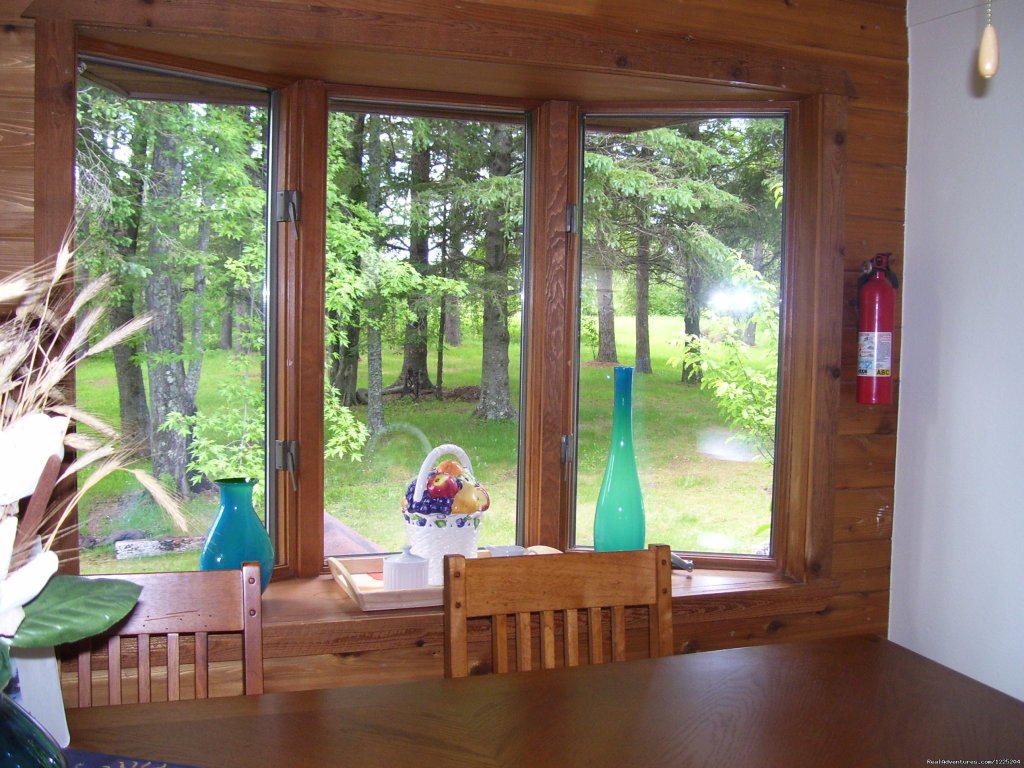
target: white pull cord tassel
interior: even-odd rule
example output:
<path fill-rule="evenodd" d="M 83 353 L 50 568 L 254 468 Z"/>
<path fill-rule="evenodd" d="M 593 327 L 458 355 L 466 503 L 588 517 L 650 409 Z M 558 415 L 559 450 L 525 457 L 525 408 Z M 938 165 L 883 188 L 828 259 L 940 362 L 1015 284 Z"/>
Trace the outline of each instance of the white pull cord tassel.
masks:
<path fill-rule="evenodd" d="M 988 0 L 986 10 L 986 25 L 983 31 L 979 47 L 978 60 L 978 67 L 979 73 L 983 78 L 990 79 L 997 73 L 999 61 L 998 41 L 995 28 L 992 24 L 992 0 Z"/>
<path fill-rule="evenodd" d="M 990 23 L 984 27 L 979 48 L 978 67 L 980 75 L 987 79 L 992 77 L 997 73 L 999 61 L 998 41 L 995 27 Z"/>

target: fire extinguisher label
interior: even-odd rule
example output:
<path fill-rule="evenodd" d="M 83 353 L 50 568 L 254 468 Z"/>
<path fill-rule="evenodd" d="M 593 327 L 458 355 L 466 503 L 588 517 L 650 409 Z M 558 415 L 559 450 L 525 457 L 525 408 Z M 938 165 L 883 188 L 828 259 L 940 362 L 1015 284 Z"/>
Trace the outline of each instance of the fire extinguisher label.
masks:
<path fill-rule="evenodd" d="M 858 350 L 858 376 L 891 377 L 892 332 L 860 332 Z"/>

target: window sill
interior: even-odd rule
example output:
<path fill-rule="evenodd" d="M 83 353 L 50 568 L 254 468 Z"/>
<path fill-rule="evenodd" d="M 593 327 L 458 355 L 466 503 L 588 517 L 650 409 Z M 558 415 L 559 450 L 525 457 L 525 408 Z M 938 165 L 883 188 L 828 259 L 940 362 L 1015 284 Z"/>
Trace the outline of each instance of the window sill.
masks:
<path fill-rule="evenodd" d="M 263 596 L 264 657 L 269 658 L 372 651 L 438 642 L 442 633 L 441 607 L 369 612 L 361 611 L 329 575 L 309 579 L 295 579 L 272 583 Z M 673 613 L 676 624 L 745 619 L 822 611 L 835 590 L 836 582 L 821 579 L 808 584 L 794 582 L 772 573 L 701 569 L 693 573 L 673 572 Z"/>

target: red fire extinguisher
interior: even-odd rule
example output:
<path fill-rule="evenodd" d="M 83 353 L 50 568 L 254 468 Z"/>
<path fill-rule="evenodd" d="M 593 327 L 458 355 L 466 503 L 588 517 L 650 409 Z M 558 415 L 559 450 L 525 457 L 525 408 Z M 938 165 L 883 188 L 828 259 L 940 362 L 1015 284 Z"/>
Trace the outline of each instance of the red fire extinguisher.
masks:
<path fill-rule="evenodd" d="M 864 273 L 858 281 L 858 359 L 857 402 L 861 404 L 886 405 L 892 403 L 892 358 L 895 305 L 895 290 L 899 284 L 889 265 L 891 253 L 880 253 L 864 264 Z"/>

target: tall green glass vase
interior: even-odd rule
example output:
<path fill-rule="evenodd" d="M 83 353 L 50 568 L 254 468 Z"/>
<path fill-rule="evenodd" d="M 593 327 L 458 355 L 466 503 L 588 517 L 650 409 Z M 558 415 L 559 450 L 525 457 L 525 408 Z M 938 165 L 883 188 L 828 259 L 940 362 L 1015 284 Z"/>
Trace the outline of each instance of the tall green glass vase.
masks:
<path fill-rule="evenodd" d="M 215 481 L 220 490 L 220 505 L 218 513 L 207 536 L 199 561 L 200 570 L 222 570 L 239 569 L 244 562 L 259 561 L 261 578 L 261 590 L 265 590 L 270 580 L 274 564 L 274 551 L 268 532 L 256 514 L 253 505 L 253 490 L 256 480 L 248 478 L 229 478 Z"/>
<path fill-rule="evenodd" d="M 4 768 L 66 768 L 67 764 L 62 751 L 54 739 L 30 715 L 5 693 L 0 692 L 0 765 Z"/>
<path fill-rule="evenodd" d="M 596 551 L 610 551 L 643 549 L 645 542 L 645 514 L 633 443 L 632 391 L 633 383 L 633 367 L 615 367 L 614 372 L 614 405 L 611 443 L 607 465 L 597 502 L 594 527 L 594 545 Z"/>

